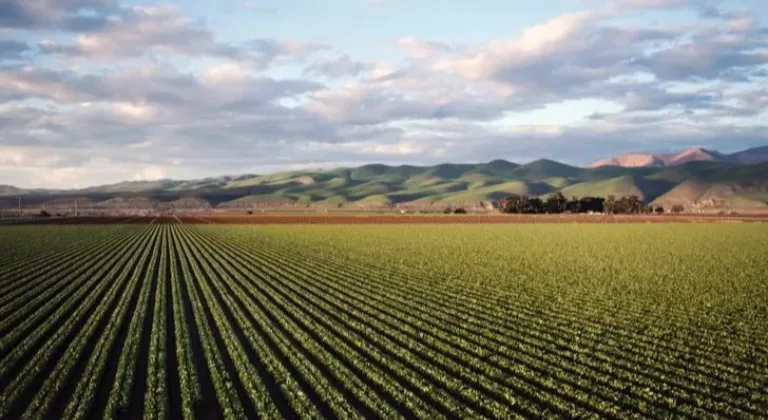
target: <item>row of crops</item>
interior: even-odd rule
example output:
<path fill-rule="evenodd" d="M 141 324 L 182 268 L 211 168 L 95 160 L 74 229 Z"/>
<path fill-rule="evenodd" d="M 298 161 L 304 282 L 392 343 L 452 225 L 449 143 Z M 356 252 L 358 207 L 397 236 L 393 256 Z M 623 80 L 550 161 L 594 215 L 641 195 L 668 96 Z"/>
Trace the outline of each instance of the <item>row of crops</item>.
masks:
<path fill-rule="evenodd" d="M 0 228 L 0 419 L 165 418 L 386 418 L 560 418 L 574 416 L 620 418 L 766 418 L 768 408 L 768 225 L 624 226 L 194 226 L 162 221 L 142 226 L 21 226 Z"/>

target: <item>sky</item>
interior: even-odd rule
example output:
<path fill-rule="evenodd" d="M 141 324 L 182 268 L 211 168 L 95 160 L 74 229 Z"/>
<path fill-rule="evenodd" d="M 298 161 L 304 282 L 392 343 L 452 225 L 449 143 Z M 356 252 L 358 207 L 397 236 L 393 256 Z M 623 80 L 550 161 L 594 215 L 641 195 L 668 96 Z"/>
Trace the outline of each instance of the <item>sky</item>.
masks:
<path fill-rule="evenodd" d="M 0 5 L 0 184 L 24 187 L 73 188 L 130 180 L 190 179 L 227 174 L 262 174 L 285 170 L 360 165 L 369 163 L 420 164 L 479 162 L 502 159 L 520 163 L 546 158 L 583 166 L 601 158 L 631 152 L 671 153 L 697 146 L 728 153 L 768 144 L 768 2 L 761 0 L 539 0 L 535 1 L 395 0 L 1 0 Z"/>

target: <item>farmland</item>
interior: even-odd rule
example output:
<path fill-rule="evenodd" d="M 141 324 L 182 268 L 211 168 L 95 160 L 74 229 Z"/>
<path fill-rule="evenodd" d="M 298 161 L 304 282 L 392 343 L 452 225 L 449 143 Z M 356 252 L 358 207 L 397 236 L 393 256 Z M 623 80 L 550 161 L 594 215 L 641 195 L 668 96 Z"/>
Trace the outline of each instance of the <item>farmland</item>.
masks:
<path fill-rule="evenodd" d="M 765 418 L 768 413 L 768 227 L 764 223 L 608 224 L 252 224 L 207 223 L 215 219 L 186 217 L 107 225 L 0 226 L 0 419 L 99 418 L 387 418 L 636 418 Z"/>

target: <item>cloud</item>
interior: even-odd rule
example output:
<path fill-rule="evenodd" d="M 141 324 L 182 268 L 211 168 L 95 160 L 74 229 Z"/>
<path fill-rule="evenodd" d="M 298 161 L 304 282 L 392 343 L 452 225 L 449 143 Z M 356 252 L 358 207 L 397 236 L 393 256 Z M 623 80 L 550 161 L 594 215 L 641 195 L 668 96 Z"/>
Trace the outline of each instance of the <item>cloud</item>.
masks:
<path fill-rule="evenodd" d="M 77 32 L 87 28 L 92 29 L 106 25 L 108 15 L 118 10 L 118 4 L 113 0 L 3 0 L 0 4 L 0 28 L 25 29 L 53 29 Z M 86 12 L 92 13 L 88 16 Z"/>
<path fill-rule="evenodd" d="M 747 73 L 733 70 L 747 69 L 768 64 L 768 38 L 758 34 L 750 36 L 728 33 L 716 33 L 696 36 L 689 42 L 680 43 L 633 60 L 631 64 L 635 67 L 651 72 L 661 79 L 672 80 L 701 79 L 705 80 L 724 79 L 745 79 Z"/>
<path fill-rule="evenodd" d="M 88 73 L 66 70 L 53 70 L 40 67 L 26 66 L 0 68 L 0 85 L 4 88 L 0 95 L 0 99 L 13 100 L 36 98 L 67 104 L 88 103 L 106 101 L 150 102 L 180 109 L 194 109 L 202 107 L 222 108 L 262 104 L 320 89 L 322 85 L 316 82 L 301 80 L 278 80 L 260 76 L 252 76 L 237 67 L 215 66 L 200 75 L 179 73 L 174 67 L 155 65 L 146 65 L 100 73 Z"/>
<path fill-rule="evenodd" d="M 72 44 L 66 44 L 45 40 L 37 42 L 41 53 L 95 59 L 109 60 L 120 58 L 167 55 L 175 55 L 191 57 L 211 57 L 246 62 L 255 68 L 265 69 L 276 60 L 294 60 L 301 61 L 313 53 L 327 48 L 324 44 L 290 40 L 279 41 L 267 38 L 251 39 L 239 44 L 218 41 L 214 33 L 201 20 L 188 17 L 176 6 L 159 6 L 155 7 L 136 6 L 128 8 L 123 8 L 107 23 L 91 30 L 83 26 Z"/>
<path fill-rule="evenodd" d="M 335 57 L 325 58 L 309 65 L 304 71 L 305 75 L 326 77 L 329 78 L 335 78 L 354 77 L 359 75 L 363 72 L 372 68 L 371 64 L 366 63 L 352 59 L 349 55 L 345 55 Z"/>
<path fill-rule="evenodd" d="M 31 51 L 30 47 L 27 43 L 19 41 L 6 39 L 0 39 L 0 60 L 7 60 L 18 59 L 22 58 L 24 53 Z"/>
<path fill-rule="evenodd" d="M 226 47 L 216 44 L 213 34 L 203 26 L 182 14 L 175 7 L 135 7 L 121 11 L 120 20 L 114 22 L 102 31 L 86 33 L 77 37 L 73 50 L 80 55 L 103 57 L 134 56 L 143 54 L 147 51 L 193 55 L 201 55 L 213 53 L 224 53 Z"/>
<path fill-rule="evenodd" d="M 674 40 L 683 34 L 677 29 L 634 28 L 605 25 L 596 25 L 590 12 L 562 16 L 540 25 L 526 29 L 519 39 L 504 41 L 495 41 L 473 49 L 466 50 L 438 61 L 434 67 L 438 70 L 460 75 L 470 80 L 490 80 L 504 83 L 516 92 L 531 92 L 561 89 L 586 83 L 602 81 L 634 71 L 630 64 L 648 48 L 654 44 Z"/>
<path fill-rule="evenodd" d="M 264 69 L 275 62 L 302 62 L 314 53 L 331 48 L 326 44 L 304 41 L 286 40 L 280 41 L 268 38 L 261 38 L 259 39 L 253 39 L 245 43 L 237 54 L 241 59 L 254 65 L 258 68 Z"/>
<path fill-rule="evenodd" d="M 150 181 L 161 180 L 167 177 L 167 173 L 165 168 L 158 166 L 149 166 L 140 170 L 140 172 L 135 175 L 132 180 L 137 181 Z"/>
<path fill-rule="evenodd" d="M 0 180 L 25 186 L 79 186 L 130 179 L 191 178 L 225 173 L 258 172 L 288 168 L 363 164 L 372 162 L 425 164 L 449 161 L 479 161 L 503 158 L 522 162 L 543 157 L 579 164 L 630 150 L 673 151 L 694 144 L 727 151 L 768 143 L 768 95 L 768 29 L 755 11 L 726 9 L 720 2 L 689 0 L 613 0 L 591 10 L 560 15 L 532 25 L 507 38 L 472 43 L 399 35 L 388 40 L 397 55 L 378 60 L 376 50 L 361 57 L 317 38 L 310 41 L 270 37 L 255 28 L 250 38 L 236 39 L 176 6 L 139 6 L 107 0 L 0 0 Z M 652 11 L 676 11 L 674 20 L 658 14 L 657 23 L 642 17 Z M 253 13 L 272 13 L 259 3 L 251 3 Z"/>

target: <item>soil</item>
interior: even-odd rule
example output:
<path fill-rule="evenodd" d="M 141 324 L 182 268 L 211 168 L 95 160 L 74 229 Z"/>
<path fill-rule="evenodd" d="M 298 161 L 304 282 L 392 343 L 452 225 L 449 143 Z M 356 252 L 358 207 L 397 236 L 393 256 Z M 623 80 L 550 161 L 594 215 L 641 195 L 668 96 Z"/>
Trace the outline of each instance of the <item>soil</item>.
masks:
<path fill-rule="evenodd" d="M 425 224 L 519 223 L 687 223 L 710 222 L 768 222 L 768 214 L 730 215 L 702 214 L 663 215 L 588 215 L 584 214 L 538 215 L 512 215 L 490 214 L 447 215 L 353 214 L 287 214 L 283 213 L 251 215 L 212 213 L 178 214 L 179 221 L 186 224 Z M 13 219 L 5 219 L 1 225 L 26 224 L 62 224 L 66 225 L 75 224 L 89 225 L 100 224 L 145 224 L 162 221 L 175 222 L 175 216 L 167 216 L 156 218 L 152 216 L 134 217 L 100 217 L 77 217 L 28 220 L 20 219 L 14 223 Z"/>
<path fill-rule="evenodd" d="M 768 222 L 768 215 L 654 215 L 523 215 L 380 215 L 343 215 L 241 215 L 198 214 L 178 216 L 183 223 L 194 224 L 412 224 L 424 223 L 435 224 L 500 223 L 680 223 L 703 222 L 736 222 L 759 221 Z"/>

